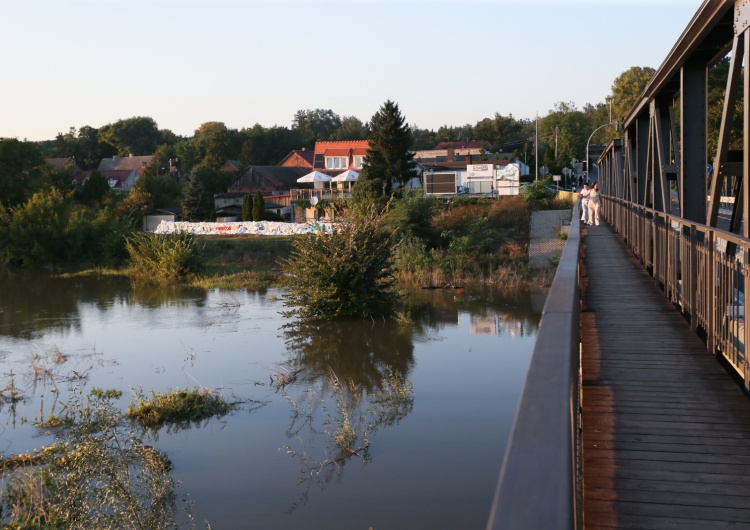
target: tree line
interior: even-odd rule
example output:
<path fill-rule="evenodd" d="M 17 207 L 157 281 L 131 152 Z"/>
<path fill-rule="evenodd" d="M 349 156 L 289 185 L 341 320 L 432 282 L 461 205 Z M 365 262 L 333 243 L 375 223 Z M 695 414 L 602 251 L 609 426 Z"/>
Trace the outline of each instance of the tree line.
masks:
<path fill-rule="evenodd" d="M 220 169 L 229 160 L 239 160 L 242 165 L 275 165 L 293 149 L 312 148 L 317 140 L 374 140 L 389 124 L 377 120 L 398 120 L 399 149 L 417 150 L 430 149 L 441 141 L 487 141 L 491 151 L 511 154 L 533 167 L 538 153 L 539 163 L 557 174 L 574 158 L 583 158 L 590 131 L 625 116 L 655 72 L 651 67 L 632 67 L 614 80 L 610 100 L 577 108 L 573 102 L 559 102 L 537 122 L 530 120 L 497 113 L 472 125 L 443 126 L 434 131 L 407 124 L 391 101 L 366 124 L 351 116 L 342 117 L 328 109 L 298 110 L 290 127 L 255 125 L 249 128 L 233 129 L 220 122 L 205 122 L 189 137 L 181 137 L 166 129 L 161 129 L 151 117 L 133 117 L 97 128 L 86 126 L 58 134 L 54 140 L 35 142 L 0 137 L 0 260 L 20 262 L 103 256 L 121 257 L 123 246 L 100 240 L 106 252 L 86 240 L 93 232 L 122 231 L 125 224 L 137 226 L 141 215 L 149 209 L 182 206 L 187 220 L 209 220 L 213 214 L 213 194 L 225 192 L 235 176 Z M 85 184 L 71 182 L 70 171 L 56 170 L 46 164 L 45 159 L 73 157 L 82 169 L 96 169 L 102 158 L 132 155 L 155 155 L 135 187 L 125 197 L 111 195 L 102 176 L 95 173 Z M 707 148 L 710 160 L 715 152 L 729 62 L 726 58 L 710 68 L 708 90 L 709 135 Z M 387 191 L 392 181 L 377 174 L 388 154 L 374 152 L 357 188 L 370 199 Z M 613 127 L 603 127 L 592 139 L 592 143 L 605 143 L 618 136 Z M 177 165 L 188 180 L 181 182 L 167 169 Z M 390 168 L 391 176 L 401 176 L 412 163 L 406 160 L 404 168 Z M 741 98 L 735 110 L 735 125 L 741 132 Z M 743 135 L 735 133 L 733 142 L 741 142 Z M 28 221 L 35 220 L 39 226 L 33 231 Z M 56 214 L 56 224 L 44 218 Z M 48 245 L 38 241 L 49 237 Z M 8 246 L 12 239 L 16 247 Z"/>

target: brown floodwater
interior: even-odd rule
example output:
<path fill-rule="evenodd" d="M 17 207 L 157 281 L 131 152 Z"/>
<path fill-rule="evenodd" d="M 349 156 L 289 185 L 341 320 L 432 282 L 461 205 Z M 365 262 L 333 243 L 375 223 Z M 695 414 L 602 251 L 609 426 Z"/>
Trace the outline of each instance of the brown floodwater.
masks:
<path fill-rule="evenodd" d="M 58 279 L 23 277 L 0 281 L 0 358 L 3 362 L 1 389 L 13 381 L 27 400 L 0 408 L 0 450 L 6 455 L 30 451 L 52 442 L 54 435 L 33 426 L 34 421 L 61 405 L 72 386 L 111 388 L 124 392 L 118 406 L 125 410 L 134 389 L 163 391 L 205 386 L 240 404 L 230 415 L 196 424 L 160 429 L 148 441 L 169 456 L 174 466 L 172 474 L 192 500 L 197 522 L 208 521 L 215 528 L 300 529 L 481 529 L 485 526 L 506 443 L 530 359 L 545 293 L 467 292 L 460 296 L 444 290 L 414 292 L 407 298 L 400 321 L 373 320 L 328 322 L 302 326 L 283 317 L 283 291 L 227 292 L 181 289 L 134 288 L 127 282 L 111 279 Z M 344 456 L 334 442 L 343 422 L 351 427 L 359 454 Z M 48 363 L 47 377 L 33 377 L 30 365 Z M 297 376 L 283 388 L 275 378 L 281 373 Z M 65 362 L 52 362 L 55 351 L 64 354 Z"/>

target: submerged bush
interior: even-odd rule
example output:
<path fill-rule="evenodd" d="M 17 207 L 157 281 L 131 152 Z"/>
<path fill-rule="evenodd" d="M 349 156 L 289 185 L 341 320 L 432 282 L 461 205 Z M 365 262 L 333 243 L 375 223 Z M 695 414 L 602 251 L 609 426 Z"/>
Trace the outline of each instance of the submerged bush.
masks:
<path fill-rule="evenodd" d="M 131 263 L 133 276 L 139 280 L 154 283 L 168 283 L 183 280 L 202 269 L 202 249 L 198 246 L 196 236 L 186 233 L 162 235 L 145 233 L 137 233 L 127 239 L 126 247 Z"/>
<path fill-rule="evenodd" d="M 303 318 L 323 318 L 385 316 L 392 314 L 398 296 L 393 289 L 391 237 L 383 228 L 383 216 L 374 213 L 368 217 L 351 218 L 337 225 L 336 230 L 329 232 L 319 231 L 296 239 L 291 257 L 280 262 L 285 275 L 285 285 L 291 289 L 285 300 L 285 306 L 295 308 L 286 315 L 297 315 Z"/>

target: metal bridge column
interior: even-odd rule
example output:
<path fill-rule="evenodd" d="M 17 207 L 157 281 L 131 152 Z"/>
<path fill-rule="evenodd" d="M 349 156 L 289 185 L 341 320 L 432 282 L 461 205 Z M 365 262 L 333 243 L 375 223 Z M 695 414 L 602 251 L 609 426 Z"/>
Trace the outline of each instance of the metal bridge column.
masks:
<path fill-rule="evenodd" d="M 649 119 L 640 117 L 636 120 L 635 157 L 634 161 L 635 167 L 630 169 L 635 169 L 634 175 L 637 195 L 637 204 L 644 206 L 649 206 L 647 203 L 647 185 L 648 181 L 647 177 L 648 161 L 649 135 Z"/>
<path fill-rule="evenodd" d="M 742 217 L 742 236 L 746 239 L 750 237 L 750 186 L 747 180 L 750 175 L 750 111 L 748 103 L 750 99 L 750 68 L 746 65 L 744 69 L 744 93 L 743 118 L 743 148 L 742 195 L 741 200 L 743 208 Z M 743 261 L 741 265 L 744 282 L 744 295 L 743 314 L 745 323 L 744 330 L 744 345 L 743 356 L 744 380 L 745 389 L 750 391 L 750 365 L 748 361 L 748 348 L 750 344 L 750 326 L 747 321 L 747 301 L 750 294 L 750 274 L 748 274 L 748 265 L 750 258 L 750 245 L 744 244 L 742 252 Z M 744 31 L 744 59 L 750 58 L 750 41 L 747 31 Z M 740 10 L 739 1 L 735 5 L 739 13 Z M 747 28 L 748 17 L 744 21 Z M 744 11 L 746 17 L 750 14 Z"/>
<path fill-rule="evenodd" d="M 707 69 L 705 62 L 693 60 L 684 65 L 681 70 L 681 85 L 680 114 L 681 118 L 680 183 L 681 217 L 702 224 L 706 223 L 706 170 L 707 166 L 706 145 L 706 134 L 707 126 L 706 113 L 707 105 L 706 101 Z"/>

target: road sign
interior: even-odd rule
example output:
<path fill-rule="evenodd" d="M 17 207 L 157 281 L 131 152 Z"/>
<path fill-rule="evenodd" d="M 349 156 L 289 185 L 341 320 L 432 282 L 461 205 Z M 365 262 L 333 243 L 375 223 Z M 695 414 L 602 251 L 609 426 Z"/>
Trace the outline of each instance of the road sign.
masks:
<path fill-rule="evenodd" d="M 707 173 L 712 173 L 713 169 L 713 168 L 711 164 L 707 164 Z"/>

